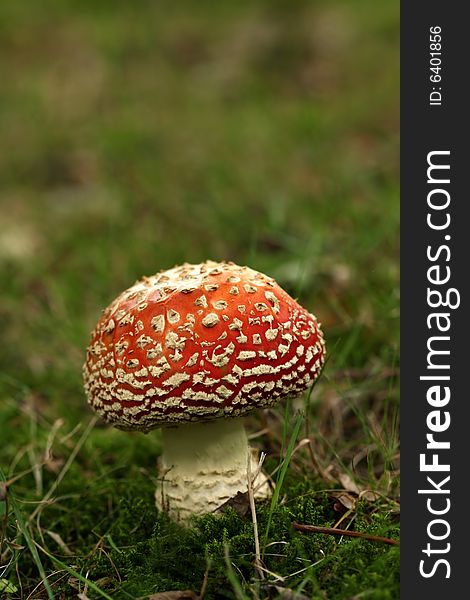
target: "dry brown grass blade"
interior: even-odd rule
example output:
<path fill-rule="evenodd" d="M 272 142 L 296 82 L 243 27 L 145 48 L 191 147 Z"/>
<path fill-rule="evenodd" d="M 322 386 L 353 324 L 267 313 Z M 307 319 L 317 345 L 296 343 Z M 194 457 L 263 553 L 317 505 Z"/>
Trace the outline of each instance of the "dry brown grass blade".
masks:
<path fill-rule="evenodd" d="M 37 515 L 41 511 L 43 507 L 47 505 L 57 488 L 69 469 L 83 444 L 86 440 L 90 432 L 98 420 L 98 417 L 93 417 L 89 422 L 82 435 L 76 444 L 68 459 L 54 482 L 36 508 L 29 517 L 29 522 L 32 522 Z"/>
<path fill-rule="evenodd" d="M 256 511 L 254 496 L 253 484 L 260 472 L 266 455 L 262 452 L 256 472 L 252 475 L 251 468 L 251 454 L 248 452 L 247 463 L 247 474 L 248 494 L 252 518 L 253 523 L 255 547 L 255 568 L 261 580 L 265 578 L 263 573 L 259 540 Z"/>
<path fill-rule="evenodd" d="M 74 554 L 63 540 L 61 536 L 57 533 L 52 531 L 46 530 L 44 530 L 46 534 L 50 536 L 67 556 L 73 556 Z"/>

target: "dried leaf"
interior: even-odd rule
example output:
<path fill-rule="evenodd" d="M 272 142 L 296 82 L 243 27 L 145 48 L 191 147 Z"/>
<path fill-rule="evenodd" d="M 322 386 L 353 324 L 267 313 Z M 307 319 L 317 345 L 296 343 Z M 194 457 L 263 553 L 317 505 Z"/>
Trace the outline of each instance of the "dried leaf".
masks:
<path fill-rule="evenodd" d="M 222 512 L 228 507 L 232 507 L 242 518 L 248 515 L 250 511 L 250 505 L 248 496 L 248 492 L 239 492 L 232 498 L 231 498 L 218 508 L 216 512 Z"/>
<path fill-rule="evenodd" d="M 352 492 L 359 495 L 361 491 L 357 484 L 356 484 L 348 474 L 344 473 L 338 473 L 338 478 L 343 488 L 349 492 Z"/>
<path fill-rule="evenodd" d="M 199 596 L 194 593 L 193 591 L 189 590 L 183 591 L 173 591 L 163 592 L 155 594 L 148 596 L 147 600 L 199 600 Z"/>
<path fill-rule="evenodd" d="M 372 490 L 365 490 L 360 494 L 359 498 L 364 499 L 369 502 L 373 502 L 381 498 L 381 496 L 379 493 Z"/>
<path fill-rule="evenodd" d="M 284 587 L 272 584 L 268 584 L 263 586 L 263 590 L 266 594 L 267 598 L 279 600 L 309 600 L 309 597 L 306 596 L 291 589 L 285 588 Z"/>
<path fill-rule="evenodd" d="M 346 492 L 338 491 L 340 492 L 332 492 L 331 495 L 336 498 L 339 503 L 348 510 L 353 509 L 356 504 L 356 498 L 355 498 Z"/>

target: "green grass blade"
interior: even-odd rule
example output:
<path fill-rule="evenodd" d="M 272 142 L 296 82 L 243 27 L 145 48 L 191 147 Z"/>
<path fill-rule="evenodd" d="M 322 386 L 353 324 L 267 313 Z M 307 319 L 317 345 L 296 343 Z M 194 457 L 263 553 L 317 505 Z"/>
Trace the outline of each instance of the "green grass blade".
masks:
<path fill-rule="evenodd" d="M 229 549 L 229 545 L 224 543 L 224 552 L 226 567 L 227 578 L 232 586 L 234 592 L 237 600 L 249 600 L 248 596 L 244 592 L 242 586 L 235 573 L 232 564 L 230 560 Z"/>
<path fill-rule="evenodd" d="M 56 565 L 65 570 L 92 589 L 101 596 L 107 600 L 113 600 L 111 596 L 110 596 L 100 588 L 94 583 L 69 566 L 65 563 L 45 551 L 45 552 L 51 559 Z"/>
<path fill-rule="evenodd" d="M 278 503 L 280 494 L 285 476 L 289 465 L 293 450 L 297 440 L 304 417 L 303 412 L 297 414 L 296 420 L 295 420 L 292 432 L 286 452 L 277 475 L 275 487 L 272 497 L 268 520 L 264 537 L 264 549 L 266 546 L 268 541 L 268 537 L 272 520 L 273 513 Z M 284 433 L 284 439 L 287 439 L 287 433 Z M 288 419 L 286 414 L 285 423 L 288 423 Z M 283 447 L 285 442 L 283 441 Z"/>
<path fill-rule="evenodd" d="M 10 488 L 8 493 L 10 502 L 18 524 L 19 529 L 25 540 L 38 570 L 47 593 L 49 600 L 54 600 L 55 596 L 50 586 L 36 546 L 30 533 L 27 524 L 17 503 L 14 494 Z M 3 472 L 2 477 L 3 479 Z"/>

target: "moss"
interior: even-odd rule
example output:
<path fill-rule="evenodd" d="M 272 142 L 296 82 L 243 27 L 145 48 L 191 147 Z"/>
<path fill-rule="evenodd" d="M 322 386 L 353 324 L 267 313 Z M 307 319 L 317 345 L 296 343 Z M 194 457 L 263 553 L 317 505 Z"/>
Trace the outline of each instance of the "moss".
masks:
<path fill-rule="evenodd" d="M 91 544 L 86 532 L 93 532 L 98 549 L 79 561 L 81 573 L 86 572 L 91 580 L 107 582 L 103 588 L 115 598 L 139 597 L 172 589 L 191 589 L 198 592 L 202 585 L 206 568 L 210 569 L 206 598 L 236 598 L 228 578 L 224 548 L 229 548 L 230 560 L 240 581 L 250 582 L 254 576 L 253 565 L 254 549 L 253 526 L 250 517 L 241 517 L 232 509 L 217 517 L 209 515 L 194 519 L 192 527 L 182 527 L 156 511 L 153 502 L 153 487 L 142 487 L 143 481 L 125 480 L 115 491 L 115 495 L 122 495 L 111 512 L 104 510 L 92 488 L 77 501 L 85 515 L 95 514 L 95 523 L 83 520 L 74 535 L 84 544 Z M 392 599 L 398 588 L 398 549 L 362 540 L 339 539 L 328 536 L 299 533 L 291 527 L 293 521 L 324 524 L 330 522 L 333 515 L 333 500 L 325 493 L 287 497 L 287 502 L 273 512 L 268 543 L 263 556 L 264 563 L 270 571 L 284 577 L 290 588 L 302 585 L 304 592 L 313 596 L 328 588 L 328 599 L 346 598 L 360 591 L 367 598 Z M 387 515 L 368 515 L 368 507 L 364 505 L 357 509 L 355 527 L 359 530 L 376 535 L 396 535 L 397 527 Z M 262 541 L 270 510 L 268 503 L 259 505 L 257 510 L 260 538 Z M 60 526 L 62 531 L 68 531 L 65 520 Z M 90 598 L 96 597 L 89 591 Z"/>
<path fill-rule="evenodd" d="M 41 510 L 41 528 L 58 534 L 72 556 L 64 555 L 60 547 L 48 538 L 43 540 L 47 550 L 116 599 L 141 598 L 154 593 L 180 589 L 200 591 L 207 568 L 209 572 L 205 599 L 237 598 L 228 577 L 226 555 L 228 550 L 233 571 L 248 595 L 255 576 L 253 564 L 255 548 L 251 515 L 241 516 L 231 507 L 218 516 L 209 515 L 192 519 L 191 527 L 183 527 L 156 510 L 154 502 L 155 476 L 155 456 L 159 446 L 158 436 L 126 436 L 115 431 L 97 429 L 93 432 L 55 491 L 53 502 Z M 399 593 L 399 553 L 397 548 L 365 540 L 301 533 L 292 527 L 293 521 L 331 527 L 345 512 L 321 481 L 289 471 L 280 503 L 272 512 L 270 501 L 257 502 L 257 520 L 264 565 L 289 589 L 300 587 L 308 597 L 341 600 L 359 594 L 365 598 L 391 600 Z M 351 528 L 373 535 L 399 538 L 399 527 L 394 516 L 385 504 L 362 501 L 356 505 L 343 526 L 352 518 Z M 34 476 L 26 474 L 11 486 L 16 495 L 34 500 Z M 74 576 L 51 581 L 59 597 L 70 598 Z M 25 554 L 21 556 L 21 576 L 33 580 L 36 576 L 36 566 L 32 556 Z M 57 470 L 43 470 L 43 485 L 46 490 L 57 481 Z M 38 426 L 35 437 L 39 445 L 47 443 L 47 430 Z M 67 456 L 65 446 L 57 444 L 55 457 Z M 92 588 L 86 594 L 92 599 L 101 597 Z M 54 562 L 45 558 L 46 568 L 54 570 Z M 264 539 L 269 521 L 269 538 Z M 15 524 L 10 518 L 12 532 Z"/>

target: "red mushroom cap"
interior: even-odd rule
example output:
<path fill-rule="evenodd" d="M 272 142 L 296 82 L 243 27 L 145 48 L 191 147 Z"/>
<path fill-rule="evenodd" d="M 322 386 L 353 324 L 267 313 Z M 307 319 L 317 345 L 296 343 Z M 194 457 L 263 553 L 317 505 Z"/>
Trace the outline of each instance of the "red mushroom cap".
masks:
<path fill-rule="evenodd" d="M 156 427 L 184 422 L 242 415 L 256 408 L 270 407 L 284 397 L 298 395 L 316 379 L 324 362 L 325 346 L 319 323 L 271 278 L 257 271 L 228 262 L 219 263 L 208 261 L 197 265 L 185 264 L 140 280 L 118 297 L 104 312 L 92 334 L 84 369 L 84 381 L 89 403 L 107 421 L 120 428 L 147 431 Z"/>

